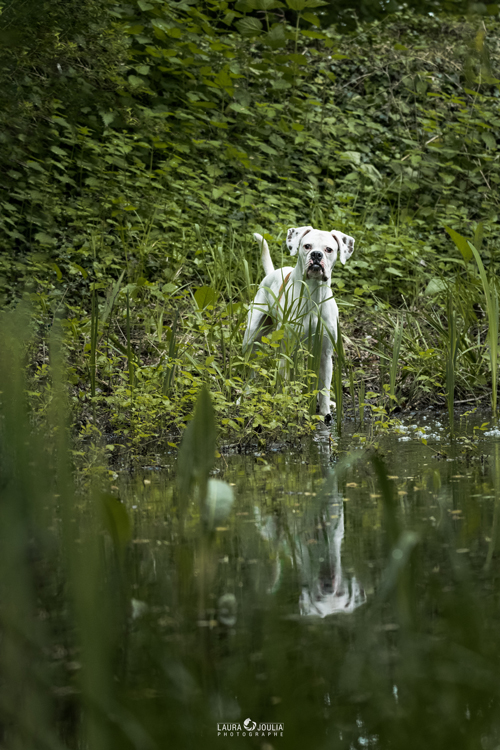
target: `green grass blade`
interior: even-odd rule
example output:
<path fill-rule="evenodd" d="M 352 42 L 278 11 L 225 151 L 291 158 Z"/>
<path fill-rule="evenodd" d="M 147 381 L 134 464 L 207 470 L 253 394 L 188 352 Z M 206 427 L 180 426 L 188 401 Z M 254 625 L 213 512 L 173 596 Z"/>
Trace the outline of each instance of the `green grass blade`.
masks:
<path fill-rule="evenodd" d="M 364 423 L 365 395 L 365 387 L 364 372 L 359 373 L 360 377 L 358 388 L 358 404 L 359 416 L 361 425 L 365 424 Z"/>
<path fill-rule="evenodd" d="M 343 345 L 340 321 L 337 321 L 337 340 L 334 348 L 337 356 L 336 357 L 334 371 L 334 386 L 336 405 L 336 415 L 337 429 L 339 434 L 341 433 L 343 410 L 343 399 L 342 376 L 345 360 L 345 355 Z"/>
<path fill-rule="evenodd" d="M 95 398 L 96 388 L 97 349 L 98 329 L 99 316 L 97 296 L 96 290 L 93 287 L 92 292 L 91 300 L 90 351 L 90 364 L 91 398 Z"/>
<path fill-rule="evenodd" d="M 175 315 L 171 328 L 168 353 L 166 361 L 166 370 L 163 382 L 163 394 L 168 397 L 169 397 L 173 387 L 176 369 L 176 365 L 174 361 L 176 359 L 178 347 L 177 340 L 177 331 L 179 316 L 179 312 L 177 309 Z"/>
<path fill-rule="evenodd" d="M 390 371 L 390 385 L 391 411 L 394 407 L 393 405 L 396 400 L 395 391 L 396 378 L 399 360 L 399 356 L 403 334 L 403 326 L 402 321 L 398 319 L 395 327 L 392 356 Z"/>
<path fill-rule="evenodd" d="M 457 349 L 457 337 L 456 314 L 453 305 L 453 299 L 451 293 L 448 300 L 448 334 L 446 358 L 446 395 L 450 427 L 450 433 L 453 434 L 454 428 L 454 402 L 455 380 L 455 369 Z"/>
<path fill-rule="evenodd" d="M 499 321 L 499 309 L 498 294 L 496 288 L 489 284 L 485 269 L 478 251 L 471 242 L 467 242 L 473 254 L 477 264 L 485 295 L 488 321 L 488 333 L 492 387 L 492 394 L 491 398 L 493 415 L 496 416 L 497 412 L 497 393 L 498 371 L 498 343 Z"/>
<path fill-rule="evenodd" d="M 131 342 L 130 314 L 130 308 L 129 295 L 127 292 L 126 303 L 126 328 L 127 350 L 127 358 L 129 377 L 129 382 L 132 389 L 134 386 L 134 366 L 132 349 Z"/>

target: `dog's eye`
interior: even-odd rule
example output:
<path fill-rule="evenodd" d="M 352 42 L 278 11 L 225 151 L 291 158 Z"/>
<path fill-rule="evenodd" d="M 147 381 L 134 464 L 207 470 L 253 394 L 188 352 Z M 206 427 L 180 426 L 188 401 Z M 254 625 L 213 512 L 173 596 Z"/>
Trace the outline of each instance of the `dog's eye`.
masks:
<path fill-rule="evenodd" d="M 325 248 L 327 253 L 329 253 L 333 252 L 332 248 L 328 247 Z"/>
<path fill-rule="evenodd" d="M 310 245 L 312 244 L 305 244 L 304 247 L 305 250 L 310 250 L 312 246 Z"/>

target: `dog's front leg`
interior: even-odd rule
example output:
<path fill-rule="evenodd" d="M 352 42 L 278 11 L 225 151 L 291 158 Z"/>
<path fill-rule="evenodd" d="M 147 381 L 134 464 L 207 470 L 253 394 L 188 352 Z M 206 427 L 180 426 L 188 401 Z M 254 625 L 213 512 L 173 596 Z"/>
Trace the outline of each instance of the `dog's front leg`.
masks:
<path fill-rule="evenodd" d="M 322 347 L 319 377 L 319 414 L 325 418 L 325 422 L 329 423 L 331 421 L 330 404 L 330 393 L 333 368 L 332 358 L 333 352 L 333 346 L 330 338 L 324 338 Z"/>
<path fill-rule="evenodd" d="M 330 396 L 333 367 L 333 352 L 338 336 L 338 307 L 332 296 L 325 303 L 323 309 L 323 323 L 325 327 L 325 334 L 323 340 L 320 365 L 319 382 L 320 393 L 318 398 L 319 414 L 324 417 L 327 424 L 331 421 L 331 405 Z"/>

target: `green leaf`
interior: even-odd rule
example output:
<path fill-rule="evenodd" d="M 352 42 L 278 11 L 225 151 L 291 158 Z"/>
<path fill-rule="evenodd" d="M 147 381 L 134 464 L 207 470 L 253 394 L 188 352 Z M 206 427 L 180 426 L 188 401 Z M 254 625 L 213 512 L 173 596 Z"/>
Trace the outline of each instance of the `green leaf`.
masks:
<path fill-rule="evenodd" d="M 325 44 L 328 40 L 325 34 L 321 32 L 310 30 L 312 29 L 304 29 L 306 30 L 301 30 L 301 35 L 312 39 L 321 39 L 325 40 Z"/>
<path fill-rule="evenodd" d="M 228 315 L 235 315 L 239 313 L 243 306 L 244 305 L 240 302 L 232 303 L 234 302 L 229 302 L 226 307 L 225 310 L 226 311 Z"/>
<path fill-rule="evenodd" d="M 104 524 L 113 541 L 114 546 L 118 554 L 122 555 L 127 544 L 130 541 L 132 533 L 130 520 L 125 506 L 115 497 L 109 494 L 103 494 L 101 498 L 102 502 L 103 518 Z"/>
<path fill-rule="evenodd" d="M 211 398 L 205 386 L 203 386 L 199 393 L 195 409 L 194 417 L 188 425 L 184 433 L 178 456 L 178 472 L 177 476 L 179 489 L 181 493 L 181 499 L 185 500 L 190 491 L 193 482 L 197 481 L 200 485 L 203 499 L 205 498 L 205 490 L 208 480 L 208 475 L 215 461 L 216 434 L 214 413 Z"/>
<path fill-rule="evenodd" d="M 241 113 L 249 115 L 251 114 L 251 111 L 246 107 L 236 102 L 231 103 L 228 108 L 229 109 L 238 113 Z"/>
<path fill-rule="evenodd" d="M 496 149 L 496 140 L 493 135 L 489 132 L 485 132 L 483 133 L 482 134 L 482 138 L 486 145 L 489 149 Z"/>
<path fill-rule="evenodd" d="M 37 170 L 35 171 L 45 172 L 45 169 L 38 162 L 30 160 L 28 160 L 27 165 L 32 169 Z"/>
<path fill-rule="evenodd" d="M 233 84 L 230 73 L 229 65 L 225 65 L 218 73 L 214 78 L 214 83 L 219 87 L 224 89 L 230 93 L 232 93 L 233 89 Z"/>
<path fill-rule="evenodd" d="M 129 75 L 128 77 L 128 81 L 130 85 L 134 88 L 141 86 L 141 88 L 144 84 L 144 83 L 143 79 L 137 76 L 133 75 Z"/>
<path fill-rule="evenodd" d="M 283 3 L 278 0 L 239 0 L 235 5 L 236 10 L 245 13 L 256 10 L 267 11 L 272 9 L 285 7 Z"/>
<path fill-rule="evenodd" d="M 104 124 L 107 128 L 111 123 L 115 118 L 115 113 L 113 112 L 108 112 L 100 111 L 100 115 L 102 119 Z"/>
<path fill-rule="evenodd" d="M 483 223 L 479 222 L 476 228 L 474 238 L 474 242 L 473 244 L 479 253 L 482 247 L 483 237 Z"/>
<path fill-rule="evenodd" d="M 205 286 L 197 289 L 194 295 L 194 298 L 200 310 L 204 309 L 209 305 L 214 305 L 217 299 L 217 293 L 211 287 Z"/>
<path fill-rule="evenodd" d="M 286 43 L 286 33 L 283 24 L 276 24 L 267 34 L 262 37 L 262 41 L 269 46 L 274 49 L 284 46 Z"/>
<path fill-rule="evenodd" d="M 56 273 L 57 279 L 60 281 L 62 278 L 62 272 L 61 272 L 59 267 L 56 263 L 52 263 L 51 266 Z"/>
<path fill-rule="evenodd" d="M 272 155 L 278 155 L 278 151 L 264 143 L 260 143 L 260 149 L 266 153 Z"/>
<path fill-rule="evenodd" d="M 443 292 L 447 289 L 447 283 L 443 279 L 435 277 L 430 280 L 427 285 L 424 291 L 424 294 L 430 296 Z"/>
<path fill-rule="evenodd" d="M 440 172 L 440 175 L 443 181 L 446 185 L 451 185 L 455 180 L 455 175 L 442 172 Z"/>
<path fill-rule="evenodd" d="M 130 25 L 132 26 L 125 27 L 123 30 L 125 34 L 132 35 L 136 35 L 141 34 L 144 29 L 144 25 Z"/>
<path fill-rule="evenodd" d="M 306 12 L 302 14 L 302 18 L 308 22 L 316 26 L 320 27 L 321 25 L 319 17 L 315 14 L 310 12 Z"/>
<path fill-rule="evenodd" d="M 462 236 L 457 232 L 451 228 L 445 225 L 445 229 L 461 253 L 466 263 L 471 259 L 473 254 L 471 250 L 467 239 Z"/>
<path fill-rule="evenodd" d="M 35 239 L 43 245 L 55 245 L 55 238 L 42 231 L 35 233 Z"/>
<path fill-rule="evenodd" d="M 309 61 L 305 55 L 297 53 L 292 53 L 285 56 L 287 61 L 291 61 L 299 65 L 308 65 Z"/>
<path fill-rule="evenodd" d="M 256 10 L 268 10 L 280 8 L 285 7 L 283 3 L 278 0 L 251 0 L 252 4 Z"/>
<path fill-rule="evenodd" d="M 234 24 L 242 36 L 247 37 L 253 36 L 259 34 L 263 27 L 262 22 L 258 19 L 252 17 L 248 17 L 239 20 Z"/>
<path fill-rule="evenodd" d="M 292 10 L 299 12 L 303 10 L 306 6 L 306 0 L 286 0 L 287 6 Z"/>

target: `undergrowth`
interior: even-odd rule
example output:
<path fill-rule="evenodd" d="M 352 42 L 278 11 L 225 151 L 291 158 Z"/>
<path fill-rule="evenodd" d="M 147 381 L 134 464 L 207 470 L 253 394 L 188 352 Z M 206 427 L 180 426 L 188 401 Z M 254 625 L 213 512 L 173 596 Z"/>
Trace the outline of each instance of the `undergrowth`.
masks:
<path fill-rule="evenodd" d="M 317 418 L 310 408 L 315 376 L 301 353 L 301 374 L 288 384 L 280 379 L 277 361 L 284 333 L 278 330 L 250 359 L 240 354 L 247 308 L 263 275 L 252 231 L 268 238 L 276 267 L 286 263 L 283 241 L 287 227 L 308 224 L 324 229 L 341 229 L 356 238 L 355 252 L 346 267 L 335 267 L 331 286 L 340 309 L 345 356 L 337 363 L 333 388 L 337 403 L 363 416 L 373 407 L 385 410 L 487 398 L 496 391 L 497 348 L 491 330 L 498 331 L 496 264 L 498 260 L 498 64 L 497 20 L 493 17 L 478 21 L 397 14 L 388 20 L 364 25 L 349 34 L 321 28 L 318 16 L 298 11 L 295 24 L 276 10 L 266 10 L 266 34 L 249 5 L 215 2 L 210 5 L 132 2 L 115 8 L 79 16 L 79 42 L 54 27 L 39 27 L 36 51 L 22 37 L 3 62 L 4 130 L 2 137 L 1 293 L 6 307 L 28 298 L 34 318 L 29 362 L 33 418 L 42 420 L 51 402 L 48 340 L 56 325 L 62 330 L 71 407 L 78 434 L 136 450 L 160 438 L 177 445 L 202 383 L 212 392 L 223 442 L 294 440 L 314 429 Z M 481 262 L 459 253 L 445 230 L 470 239 Z"/>

